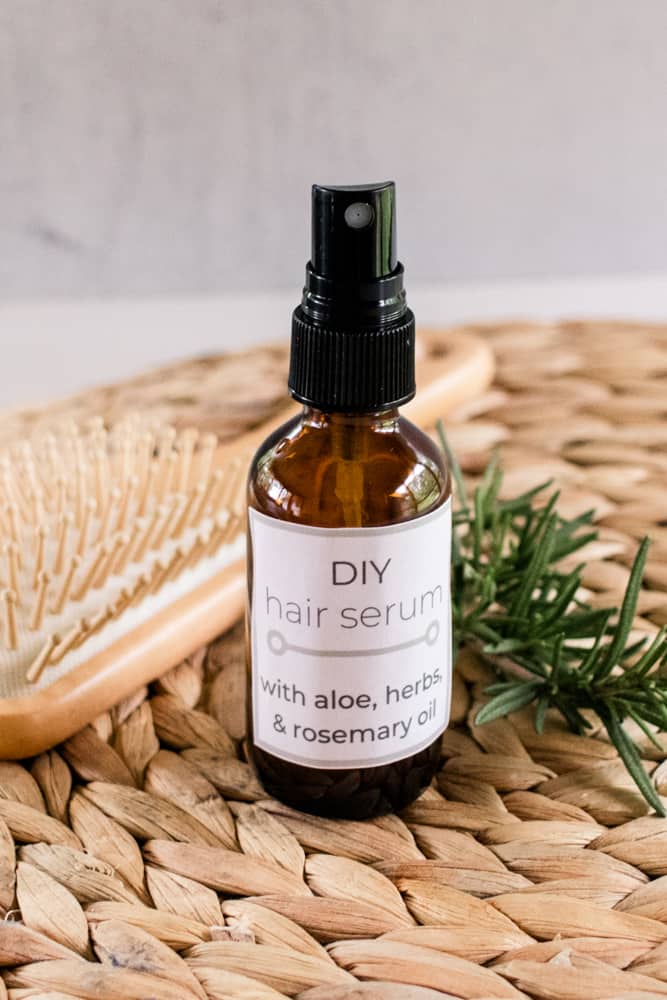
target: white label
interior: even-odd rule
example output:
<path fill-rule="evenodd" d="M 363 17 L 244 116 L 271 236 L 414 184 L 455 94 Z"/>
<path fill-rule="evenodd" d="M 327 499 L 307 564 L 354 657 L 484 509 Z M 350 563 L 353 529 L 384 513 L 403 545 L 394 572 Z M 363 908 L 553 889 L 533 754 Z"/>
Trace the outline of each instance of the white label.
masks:
<path fill-rule="evenodd" d="M 404 523 L 372 528 L 332 529 L 299 526 L 249 510 L 253 568 L 251 636 L 254 742 L 258 747 L 288 761 L 319 768 L 373 767 L 408 757 L 433 742 L 446 727 L 449 716 L 451 681 L 451 614 L 449 580 L 451 533 L 451 505 L 449 500 L 434 512 Z"/>

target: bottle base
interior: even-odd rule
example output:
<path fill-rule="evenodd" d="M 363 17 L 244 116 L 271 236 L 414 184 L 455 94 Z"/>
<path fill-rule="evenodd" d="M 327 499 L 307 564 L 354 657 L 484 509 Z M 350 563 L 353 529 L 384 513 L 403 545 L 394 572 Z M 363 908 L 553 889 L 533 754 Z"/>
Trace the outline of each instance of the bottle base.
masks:
<path fill-rule="evenodd" d="M 388 764 L 376 767 L 339 770 L 325 770 L 306 767 L 282 760 L 256 747 L 252 747 L 252 763 L 267 793 L 292 808 L 322 817 L 361 820 L 398 812 L 410 805 L 430 783 L 438 768 L 440 757 L 440 739 L 413 756 Z"/>

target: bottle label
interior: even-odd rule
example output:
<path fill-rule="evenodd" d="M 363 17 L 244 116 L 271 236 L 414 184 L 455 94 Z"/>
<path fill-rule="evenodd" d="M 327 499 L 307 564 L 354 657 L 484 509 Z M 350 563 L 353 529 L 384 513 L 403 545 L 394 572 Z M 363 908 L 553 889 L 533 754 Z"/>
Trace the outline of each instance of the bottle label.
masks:
<path fill-rule="evenodd" d="M 450 584 L 451 500 L 435 511 L 407 522 L 382 527 L 329 529 L 294 525 L 249 509 L 253 570 L 251 605 L 252 704 L 255 745 L 279 758 L 314 768 L 338 769 L 377 766 L 409 757 L 430 744 L 445 730 L 449 717 L 452 660 Z"/>

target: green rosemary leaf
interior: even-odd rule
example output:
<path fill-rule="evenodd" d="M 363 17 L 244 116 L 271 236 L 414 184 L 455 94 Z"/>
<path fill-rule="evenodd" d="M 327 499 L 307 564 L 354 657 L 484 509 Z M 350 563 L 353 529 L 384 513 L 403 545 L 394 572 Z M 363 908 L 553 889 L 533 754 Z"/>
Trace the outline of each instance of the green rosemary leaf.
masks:
<path fill-rule="evenodd" d="M 507 638 L 495 643 L 485 645 L 482 652 L 492 655 L 504 655 L 527 649 L 531 645 L 530 641 L 524 639 L 514 638 Z"/>
<path fill-rule="evenodd" d="M 473 534 L 473 549 L 472 558 L 475 566 L 479 565 L 481 556 L 484 527 L 484 493 L 481 487 L 474 491 L 473 501 L 475 514 L 472 526 Z"/>
<path fill-rule="evenodd" d="M 436 424 L 436 429 L 441 447 L 446 457 L 449 468 L 455 483 L 457 493 L 460 503 L 463 508 L 468 508 L 469 504 L 466 486 L 460 466 L 454 454 L 451 449 L 445 433 L 443 421 L 439 419 Z"/>
<path fill-rule="evenodd" d="M 486 623 L 492 626 L 497 626 L 503 631 L 522 632 L 526 627 L 530 627 L 532 623 L 527 617 L 495 612 L 486 614 L 484 619 Z"/>
<path fill-rule="evenodd" d="M 560 635 L 556 640 L 554 647 L 550 679 L 550 686 L 554 694 L 558 689 L 561 676 L 562 657 L 563 645 L 563 635 Z"/>
<path fill-rule="evenodd" d="M 472 619 L 464 622 L 464 633 L 467 632 L 467 638 L 480 639 L 486 642 L 500 642 L 501 636 L 495 631 L 484 621 L 476 621 Z"/>
<path fill-rule="evenodd" d="M 485 692 L 490 695 L 494 695 L 513 688 L 515 687 L 515 681 L 511 680 L 506 681 L 500 681 L 486 687 Z"/>
<path fill-rule="evenodd" d="M 485 524 L 492 519 L 497 510 L 497 503 L 498 493 L 502 483 L 503 475 L 499 465 L 499 460 L 497 452 L 494 453 L 486 469 L 481 483 L 479 489 L 483 498 L 483 502 L 482 511 Z"/>
<path fill-rule="evenodd" d="M 561 619 L 561 630 L 569 639 L 584 638 L 590 638 L 595 632 L 599 623 L 607 617 L 605 613 L 607 609 L 589 609 L 580 611 L 574 611 Z"/>
<path fill-rule="evenodd" d="M 598 536 L 597 531 L 593 531 L 583 535 L 576 536 L 568 540 L 557 544 L 555 548 L 554 556 L 556 560 L 560 560 L 580 549 L 590 542 L 596 540 Z"/>
<path fill-rule="evenodd" d="M 537 704 L 535 715 L 534 726 L 537 733 L 542 734 L 544 730 L 546 712 L 549 706 L 549 700 L 547 696 L 543 695 L 540 698 Z"/>
<path fill-rule="evenodd" d="M 513 616 L 518 617 L 525 614 L 529 603 L 531 594 L 535 587 L 541 574 L 549 560 L 552 551 L 556 520 L 553 514 L 544 523 L 539 535 L 535 537 L 535 543 L 530 562 L 525 572 L 523 581 L 510 608 L 510 612 Z"/>
<path fill-rule="evenodd" d="M 556 558 L 562 558 L 591 541 L 591 536 L 597 536 L 597 531 L 593 528 L 592 532 L 583 535 L 579 529 L 592 524 L 595 512 L 589 510 L 575 518 L 562 522 L 557 533 L 555 549 Z"/>
<path fill-rule="evenodd" d="M 568 536 L 573 534 L 585 525 L 593 523 L 596 513 L 594 508 L 590 508 L 579 515 L 571 519 L 563 520 L 560 531 L 560 535 Z"/>
<path fill-rule="evenodd" d="M 628 714 L 635 722 L 644 733 L 651 743 L 660 751 L 664 751 L 665 747 L 660 742 L 653 731 L 649 727 L 645 720 L 630 706 L 628 706 Z"/>
<path fill-rule="evenodd" d="M 663 626 L 653 639 L 637 662 L 632 667 L 626 668 L 626 675 L 631 673 L 636 680 L 646 676 L 658 662 L 667 657 L 667 626 Z"/>
<path fill-rule="evenodd" d="M 546 679 L 549 673 L 549 669 L 547 665 L 541 661 L 537 655 L 534 654 L 532 649 L 530 659 L 522 654 L 521 651 L 513 653 L 511 659 L 513 663 L 527 671 L 539 677 Z"/>
<path fill-rule="evenodd" d="M 553 480 L 549 479 L 528 491 L 514 498 L 499 501 L 498 507 L 501 512 L 513 513 L 521 511 L 531 506 L 533 500 L 547 489 L 553 484 Z"/>
<path fill-rule="evenodd" d="M 584 717 L 576 706 L 564 698 L 554 697 L 554 706 L 557 707 L 568 723 L 571 729 L 578 735 L 585 735 L 587 729 L 591 729 L 591 723 Z"/>
<path fill-rule="evenodd" d="M 619 659 L 623 662 L 630 659 L 641 651 L 646 647 L 649 640 L 649 637 L 645 635 L 634 642 L 626 646 Z"/>
<path fill-rule="evenodd" d="M 476 714 L 475 723 L 479 725 L 489 722 L 513 712 L 531 703 L 535 698 L 537 693 L 543 686 L 541 682 L 527 681 L 515 684 L 511 690 L 500 693 L 493 698 Z"/>
<path fill-rule="evenodd" d="M 599 624 L 594 636 L 594 644 L 582 660 L 580 664 L 578 673 L 582 679 L 586 679 L 590 672 L 592 675 L 598 656 L 602 641 L 607 632 L 609 621 L 613 613 L 613 609 L 604 609 L 604 614 L 600 618 Z"/>
<path fill-rule="evenodd" d="M 642 712 L 642 716 L 647 723 L 654 725 L 663 732 L 667 731 L 667 707 L 656 702 L 652 704 L 642 704 L 641 708 Z"/>
<path fill-rule="evenodd" d="M 538 511 L 536 520 L 531 532 L 527 537 L 527 543 L 533 543 L 537 542 L 539 537 L 545 530 L 547 525 L 552 519 L 552 515 L 560 495 L 560 490 L 556 490 L 548 499 L 546 504 Z M 554 520 L 554 541 L 556 536 L 558 528 L 558 522 Z"/>
<path fill-rule="evenodd" d="M 666 817 L 667 813 L 659 796 L 644 768 L 636 746 L 626 733 L 620 722 L 614 706 L 598 705 L 597 710 L 598 714 L 627 769 L 644 798 L 654 809 L 659 816 Z"/>
<path fill-rule="evenodd" d="M 618 661 L 620 655 L 625 648 L 634 618 L 650 542 L 648 538 L 644 538 L 635 557 L 617 624 L 610 645 L 600 660 L 599 667 L 594 676 L 603 676 L 611 671 Z"/>
<path fill-rule="evenodd" d="M 581 577 L 583 566 L 578 566 L 569 574 L 563 578 L 561 585 L 562 588 L 559 596 L 555 601 L 551 602 L 550 609 L 546 614 L 543 620 L 543 625 L 547 627 L 561 618 L 573 599 L 575 594 L 581 583 Z"/>

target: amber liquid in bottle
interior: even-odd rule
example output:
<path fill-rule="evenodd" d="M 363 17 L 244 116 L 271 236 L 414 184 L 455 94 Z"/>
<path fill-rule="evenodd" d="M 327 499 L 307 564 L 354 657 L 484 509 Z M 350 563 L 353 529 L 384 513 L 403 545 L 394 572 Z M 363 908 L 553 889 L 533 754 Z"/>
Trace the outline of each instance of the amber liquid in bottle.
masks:
<path fill-rule="evenodd" d="M 449 477 L 440 452 L 430 438 L 392 408 L 386 412 L 346 415 L 305 408 L 303 414 L 278 430 L 257 452 L 249 478 L 249 506 L 272 517 L 306 525 L 330 528 L 378 526 L 412 520 L 441 506 L 450 494 Z M 296 808 L 322 815 L 344 816 L 360 819 L 404 808 L 429 784 L 438 766 L 440 738 L 428 747 L 402 760 L 375 767 L 327 770 L 294 764 L 255 747 L 253 753 L 255 766 L 268 793 Z M 252 563 L 249 567 L 250 590 L 252 594 Z"/>

